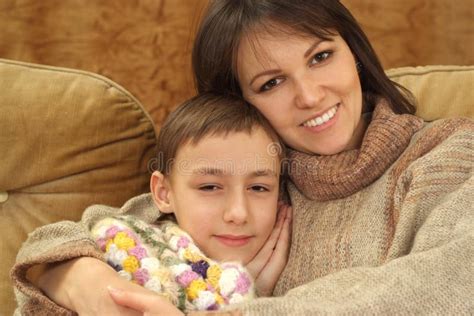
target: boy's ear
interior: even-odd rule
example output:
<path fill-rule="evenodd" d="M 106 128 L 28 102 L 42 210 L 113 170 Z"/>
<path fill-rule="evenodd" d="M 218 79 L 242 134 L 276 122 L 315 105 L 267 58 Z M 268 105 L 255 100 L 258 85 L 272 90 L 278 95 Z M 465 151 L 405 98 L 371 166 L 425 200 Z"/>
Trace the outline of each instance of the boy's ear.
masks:
<path fill-rule="evenodd" d="M 155 204 L 162 213 L 173 213 L 169 195 L 171 194 L 169 183 L 162 173 L 158 171 L 154 171 L 151 177 L 150 182 L 150 188 Z"/>

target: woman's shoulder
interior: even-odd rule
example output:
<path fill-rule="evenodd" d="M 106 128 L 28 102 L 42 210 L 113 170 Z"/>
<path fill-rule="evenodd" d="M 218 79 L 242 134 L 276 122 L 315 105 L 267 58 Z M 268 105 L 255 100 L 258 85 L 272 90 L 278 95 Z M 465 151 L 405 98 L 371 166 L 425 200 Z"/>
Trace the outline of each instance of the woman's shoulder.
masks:
<path fill-rule="evenodd" d="M 420 148 L 420 146 L 429 148 L 447 144 L 454 139 L 471 139 L 471 142 L 474 134 L 474 120 L 466 117 L 457 117 L 455 118 L 451 118 L 441 119 L 429 122 L 425 122 L 422 128 L 413 136 L 410 148 L 414 145 Z"/>
<path fill-rule="evenodd" d="M 442 119 L 424 123 L 423 127 L 413 136 L 410 144 L 400 159 L 398 164 L 411 160 L 411 164 L 415 163 L 418 166 L 437 165 L 438 169 L 445 164 L 451 164 L 467 165 L 470 160 L 472 164 L 474 147 L 472 146 L 474 137 L 474 120 L 467 118 L 454 118 Z"/>
<path fill-rule="evenodd" d="M 453 133 L 459 131 L 472 131 L 474 128 L 474 120 L 470 118 L 466 117 L 453 117 L 451 118 L 445 118 L 432 121 L 425 121 L 424 125 L 420 132 L 426 131 L 432 129 L 436 129 L 439 134 L 439 132 L 446 133 Z"/>

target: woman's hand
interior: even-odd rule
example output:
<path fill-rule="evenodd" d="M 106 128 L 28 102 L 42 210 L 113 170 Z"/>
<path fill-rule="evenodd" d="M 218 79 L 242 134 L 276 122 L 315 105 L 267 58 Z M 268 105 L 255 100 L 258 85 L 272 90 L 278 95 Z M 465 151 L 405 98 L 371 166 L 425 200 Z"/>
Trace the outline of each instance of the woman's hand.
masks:
<path fill-rule="evenodd" d="M 117 304 L 140 312 L 140 315 L 147 316 L 180 316 L 185 315 L 179 310 L 173 304 L 161 296 L 150 291 L 148 293 L 136 291 L 132 291 L 125 289 L 113 287 L 108 288 L 111 297 L 115 302 Z"/>
<path fill-rule="evenodd" d="M 139 293 L 121 289 L 110 287 L 109 288 L 110 295 L 117 304 L 128 307 L 141 312 L 143 316 L 174 316 L 185 315 L 167 300 L 157 294 L 151 293 Z M 211 311 L 193 311 L 185 314 L 191 316 L 242 316 L 242 313 L 238 310 L 234 310 L 232 311 L 219 312 Z"/>
<path fill-rule="evenodd" d="M 247 264 L 246 267 L 255 280 L 257 291 L 260 296 L 269 296 L 271 295 L 280 275 L 286 264 L 289 250 L 291 234 L 291 227 L 292 207 L 280 202 L 278 216 L 273 231 L 264 245 L 252 260 L 252 261 Z"/>
<path fill-rule="evenodd" d="M 107 286 L 126 289 L 127 291 L 145 293 L 152 292 L 144 288 L 119 277 L 116 271 L 104 262 L 94 258 L 86 257 L 74 259 L 53 266 L 48 269 L 38 278 L 38 287 L 43 290 L 50 299 L 62 306 L 76 312 L 80 315 L 117 315 L 132 316 L 142 315 L 142 312 L 116 304 L 109 294 Z"/>

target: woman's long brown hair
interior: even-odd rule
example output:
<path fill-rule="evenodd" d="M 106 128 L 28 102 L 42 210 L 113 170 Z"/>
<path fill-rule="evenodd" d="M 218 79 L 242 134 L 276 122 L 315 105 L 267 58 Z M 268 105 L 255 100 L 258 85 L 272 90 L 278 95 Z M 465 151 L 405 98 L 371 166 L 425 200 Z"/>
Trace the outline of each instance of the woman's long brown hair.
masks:
<path fill-rule="evenodd" d="M 414 99 L 410 92 L 387 77 L 380 62 L 367 37 L 351 13 L 338 0 L 213 0 L 209 5 L 200 25 L 194 44 L 192 59 L 196 85 L 198 92 L 212 92 L 242 96 L 237 77 L 236 66 L 237 52 L 241 38 L 257 28 L 263 29 L 270 32 L 275 28 L 279 31 L 310 35 L 325 39 L 338 34 L 346 41 L 356 59 L 360 64 L 360 75 L 365 107 L 368 111 L 372 110 L 377 97 L 383 97 L 388 100 L 395 113 L 414 113 Z"/>

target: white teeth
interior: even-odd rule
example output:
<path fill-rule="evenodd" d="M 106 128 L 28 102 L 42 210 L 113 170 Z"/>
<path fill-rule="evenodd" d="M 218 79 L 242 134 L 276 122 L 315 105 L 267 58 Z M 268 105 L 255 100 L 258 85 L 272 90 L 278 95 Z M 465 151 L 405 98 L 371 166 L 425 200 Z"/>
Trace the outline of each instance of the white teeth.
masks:
<path fill-rule="evenodd" d="M 307 121 L 304 124 L 303 122 L 303 126 L 308 127 L 314 127 L 322 124 L 328 121 L 334 116 L 337 111 L 338 105 L 336 105 L 330 109 L 322 115 L 315 118 Z"/>

